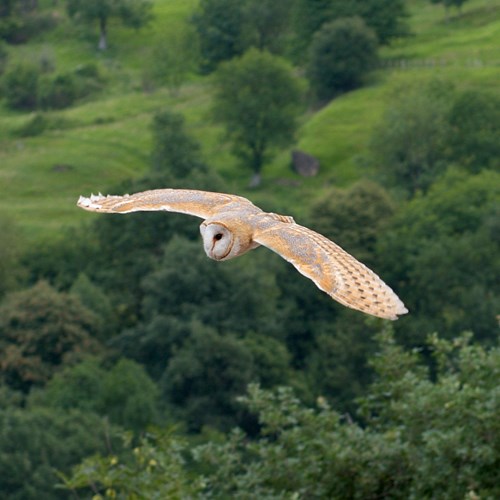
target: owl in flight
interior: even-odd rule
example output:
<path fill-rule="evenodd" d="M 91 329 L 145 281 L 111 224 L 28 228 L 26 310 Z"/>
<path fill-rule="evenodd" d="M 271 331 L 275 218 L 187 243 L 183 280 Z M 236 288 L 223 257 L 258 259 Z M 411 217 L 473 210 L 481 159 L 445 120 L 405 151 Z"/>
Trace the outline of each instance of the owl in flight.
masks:
<path fill-rule="evenodd" d="M 265 212 L 243 197 L 228 194 L 182 189 L 159 189 L 121 196 L 102 195 L 79 198 L 77 205 L 88 211 L 123 214 L 140 211 L 165 211 L 189 214 L 205 219 L 200 226 L 205 251 L 208 257 L 218 261 L 229 260 L 261 245 L 266 246 L 292 264 L 302 274 L 313 281 L 318 287 L 343 305 L 375 316 L 394 320 L 408 311 L 394 292 L 373 272 L 336 244 L 320 234 L 296 223 L 292 217 Z"/>

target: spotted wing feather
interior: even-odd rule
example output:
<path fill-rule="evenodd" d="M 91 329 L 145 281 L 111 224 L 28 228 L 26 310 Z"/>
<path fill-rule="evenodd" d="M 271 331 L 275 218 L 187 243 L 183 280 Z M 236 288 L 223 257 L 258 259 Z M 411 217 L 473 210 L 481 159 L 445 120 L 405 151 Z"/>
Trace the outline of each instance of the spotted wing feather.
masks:
<path fill-rule="evenodd" d="M 405 306 L 389 286 L 384 283 L 376 274 L 336 244 L 320 234 L 298 224 L 290 223 L 275 222 L 271 224 L 267 223 L 261 225 L 254 234 L 254 241 L 274 251 L 296 267 L 299 272 L 313 281 L 320 289 L 345 306 L 379 317 L 395 320 L 398 316 L 408 312 Z"/>

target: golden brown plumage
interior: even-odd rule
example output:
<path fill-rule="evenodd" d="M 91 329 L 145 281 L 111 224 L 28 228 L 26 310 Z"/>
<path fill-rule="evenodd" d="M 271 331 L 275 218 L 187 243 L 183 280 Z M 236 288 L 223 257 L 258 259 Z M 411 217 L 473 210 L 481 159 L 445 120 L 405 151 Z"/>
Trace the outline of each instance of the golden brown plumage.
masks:
<path fill-rule="evenodd" d="M 345 306 L 382 318 L 393 319 L 408 312 L 404 305 L 394 292 L 373 272 L 337 245 L 322 235 L 295 223 L 292 217 L 264 212 L 245 198 L 233 195 L 192 190 L 160 189 L 122 196 L 93 196 L 89 198 L 79 197 L 78 206 L 86 210 L 109 213 L 127 213 L 139 211 L 165 211 L 185 213 L 205 219 L 200 226 L 205 251 L 210 258 L 217 260 L 227 260 L 238 256 L 260 245 L 266 246 L 294 265 L 299 272 L 313 281 L 320 289 Z"/>

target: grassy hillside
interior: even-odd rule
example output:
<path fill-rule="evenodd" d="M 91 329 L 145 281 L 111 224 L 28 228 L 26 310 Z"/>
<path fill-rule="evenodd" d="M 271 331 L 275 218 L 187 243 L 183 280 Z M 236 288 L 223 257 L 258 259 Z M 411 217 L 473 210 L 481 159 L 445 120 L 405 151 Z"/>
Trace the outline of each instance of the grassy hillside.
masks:
<path fill-rule="evenodd" d="M 409 23 L 414 34 L 382 50 L 383 63 L 367 87 L 338 98 L 322 109 L 306 111 L 302 118 L 296 146 L 318 156 L 323 170 L 317 178 L 304 180 L 292 173 L 289 167 L 289 150 L 280 152 L 264 172 L 264 184 L 258 191 L 249 192 L 246 187 L 250 172 L 238 166 L 223 140 L 221 129 L 210 120 L 210 85 L 207 79 L 192 74 L 175 98 L 164 87 L 148 93 L 143 90 L 142 80 L 145 69 L 155 63 L 151 56 L 152 47 L 165 36 L 172 37 L 186 29 L 185 22 L 197 0 L 155 0 L 155 20 L 149 26 L 135 32 L 113 24 L 109 30 L 110 49 L 104 55 L 96 50 L 97 32 L 71 25 L 60 12 L 61 22 L 55 30 L 22 46 L 9 47 L 10 60 L 45 58 L 55 65 L 58 71 L 72 71 L 80 64 L 97 61 L 107 81 L 106 88 L 94 99 L 66 110 L 50 113 L 63 125 L 33 138 L 20 138 L 15 132 L 34 117 L 30 114 L 8 111 L 3 104 L 0 108 L 0 212 L 15 218 L 30 243 L 44 236 L 50 237 L 67 225 L 77 224 L 90 216 L 73 206 L 79 194 L 106 190 L 125 178 L 141 175 L 148 166 L 150 145 L 149 125 L 154 111 L 166 105 L 185 114 L 190 133 L 201 142 L 206 160 L 223 175 L 232 191 L 248 196 L 267 207 L 289 205 L 299 217 L 314 198 L 321 195 L 325 187 L 333 184 L 344 186 L 369 173 L 360 160 L 365 153 L 370 136 L 395 88 L 416 80 L 436 77 L 454 80 L 459 87 L 478 87 L 497 91 L 500 78 L 500 0 L 469 0 L 459 16 L 453 10 L 451 19 L 447 22 L 442 8 L 424 0 L 411 0 Z"/>

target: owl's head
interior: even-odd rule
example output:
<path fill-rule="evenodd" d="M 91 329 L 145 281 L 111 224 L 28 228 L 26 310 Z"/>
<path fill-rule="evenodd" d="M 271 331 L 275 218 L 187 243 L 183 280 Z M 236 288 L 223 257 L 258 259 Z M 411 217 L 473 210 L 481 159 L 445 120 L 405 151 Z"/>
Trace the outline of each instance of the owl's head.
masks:
<path fill-rule="evenodd" d="M 215 260 L 227 260 L 237 256 L 241 253 L 239 251 L 240 246 L 233 232 L 224 225 L 216 222 L 205 222 L 200 225 L 200 230 L 203 240 L 204 248 L 207 256 Z"/>

